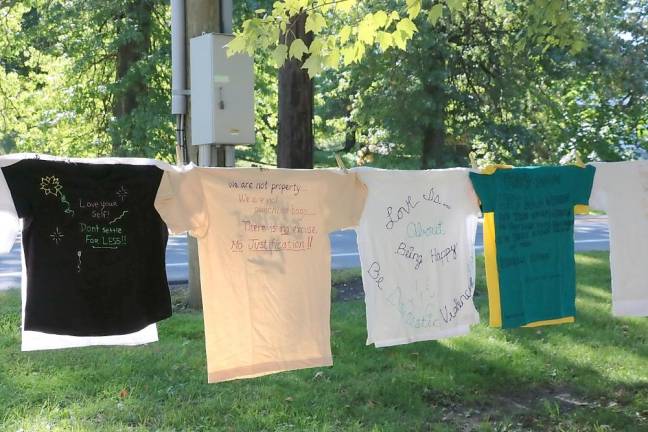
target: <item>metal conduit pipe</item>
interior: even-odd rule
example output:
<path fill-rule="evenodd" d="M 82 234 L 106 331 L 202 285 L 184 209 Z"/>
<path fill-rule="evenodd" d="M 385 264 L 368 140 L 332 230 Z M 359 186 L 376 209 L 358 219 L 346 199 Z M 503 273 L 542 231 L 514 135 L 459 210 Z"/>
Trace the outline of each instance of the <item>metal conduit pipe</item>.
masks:
<path fill-rule="evenodd" d="M 185 0 L 171 0 L 171 52 L 172 74 L 172 91 L 171 106 L 172 114 L 176 116 L 176 155 L 178 165 L 185 165 L 189 160 L 188 149 L 186 143 L 185 130 L 187 107 L 187 98 L 188 92 L 186 88 L 186 53 L 185 36 L 186 32 L 185 15 Z"/>

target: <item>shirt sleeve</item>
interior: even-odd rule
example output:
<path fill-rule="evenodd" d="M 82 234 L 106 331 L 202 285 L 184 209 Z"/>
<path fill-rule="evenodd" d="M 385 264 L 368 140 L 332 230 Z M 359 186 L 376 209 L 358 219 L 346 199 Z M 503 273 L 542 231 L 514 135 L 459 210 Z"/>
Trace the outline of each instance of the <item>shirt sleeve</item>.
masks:
<path fill-rule="evenodd" d="M 155 207 L 171 232 L 177 234 L 187 232 L 194 237 L 201 238 L 207 234 L 209 223 L 200 176 L 198 169 L 180 170 L 166 170 L 162 177 L 155 200 Z"/>
<path fill-rule="evenodd" d="M 367 196 L 367 187 L 360 179 L 356 173 L 331 171 L 326 173 L 328 178 L 324 186 L 326 189 L 325 195 L 326 199 L 322 202 L 324 218 L 326 227 L 329 232 L 346 228 L 351 228 L 358 225 L 363 212 Z"/>
<path fill-rule="evenodd" d="M 470 172 L 469 175 L 474 190 L 481 203 L 482 212 L 490 212 L 494 211 L 495 205 L 495 195 L 494 188 L 495 174 L 491 174 L 489 175 Z"/>
<path fill-rule="evenodd" d="M 608 211 L 607 207 L 609 188 L 611 184 L 608 178 L 608 173 L 611 167 L 611 166 L 606 163 L 595 163 L 597 164 L 592 164 L 596 169 L 594 176 L 589 203 L 590 207 L 597 210 Z"/>
<path fill-rule="evenodd" d="M 588 205 L 591 192 L 592 192 L 593 181 L 595 176 L 596 168 L 591 165 L 587 165 L 585 168 L 571 167 L 573 171 L 572 192 L 573 205 Z"/>
<path fill-rule="evenodd" d="M 8 184 L 2 172 L 0 172 L 0 253 L 9 253 L 21 228 L 19 219 Z"/>
<path fill-rule="evenodd" d="M 33 188 L 39 186 L 35 184 L 37 179 L 33 179 L 30 175 L 29 169 L 24 169 L 22 164 L 18 163 L 13 165 L 2 168 L 2 172 L 11 196 L 16 213 L 19 218 L 31 217 L 33 213 Z"/>
<path fill-rule="evenodd" d="M 478 216 L 480 215 L 481 211 L 479 203 L 479 200 L 473 187 L 469 175 L 471 171 L 468 169 L 461 169 L 460 174 L 460 181 L 457 182 L 461 185 L 462 194 L 466 199 L 467 211 L 471 214 Z"/>

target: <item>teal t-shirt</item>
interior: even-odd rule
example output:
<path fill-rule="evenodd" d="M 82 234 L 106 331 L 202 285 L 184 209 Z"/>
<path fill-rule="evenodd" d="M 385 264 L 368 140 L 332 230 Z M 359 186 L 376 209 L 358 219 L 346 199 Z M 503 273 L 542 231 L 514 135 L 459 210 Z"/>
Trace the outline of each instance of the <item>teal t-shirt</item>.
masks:
<path fill-rule="evenodd" d="M 595 169 L 592 165 L 582 168 L 571 166 L 545 166 L 507 169 L 499 169 L 490 175 L 470 173 L 470 177 L 481 204 L 483 213 L 493 213 L 494 226 L 484 226 L 485 230 L 494 230 L 494 246 L 485 243 L 485 248 L 495 247 L 496 267 L 497 276 L 494 284 L 489 280 L 489 296 L 499 294 L 499 303 L 501 314 L 501 327 L 510 328 L 567 318 L 575 316 L 575 271 L 573 229 L 575 205 L 588 205 Z"/>

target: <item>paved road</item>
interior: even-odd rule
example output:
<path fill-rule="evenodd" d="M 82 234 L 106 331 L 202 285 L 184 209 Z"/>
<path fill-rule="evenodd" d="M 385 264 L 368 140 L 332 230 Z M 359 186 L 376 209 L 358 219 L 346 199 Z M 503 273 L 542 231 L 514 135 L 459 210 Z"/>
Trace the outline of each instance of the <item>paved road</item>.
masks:
<path fill-rule="evenodd" d="M 607 216 L 577 216 L 575 222 L 575 250 L 579 252 L 609 250 L 609 236 Z M 355 267 L 361 266 L 357 249 L 355 231 L 339 231 L 331 234 L 332 262 L 332 267 L 335 269 Z M 483 253 L 483 234 L 481 220 L 477 230 L 475 249 L 478 254 Z"/>
<path fill-rule="evenodd" d="M 607 216 L 578 216 L 575 223 L 575 246 L 577 251 L 609 250 L 609 238 Z M 332 254 L 332 267 L 336 269 L 355 267 L 360 265 L 356 242 L 355 231 L 336 231 L 330 235 Z M 170 238 L 167 250 L 167 272 L 170 282 L 179 283 L 186 281 L 188 272 L 187 260 L 186 239 L 183 235 Z M 20 286 L 21 274 L 20 243 L 18 239 L 10 254 L 0 256 L 0 290 Z M 476 243 L 476 250 L 479 254 L 483 251 L 482 234 L 482 228 L 481 223 L 478 227 Z"/>

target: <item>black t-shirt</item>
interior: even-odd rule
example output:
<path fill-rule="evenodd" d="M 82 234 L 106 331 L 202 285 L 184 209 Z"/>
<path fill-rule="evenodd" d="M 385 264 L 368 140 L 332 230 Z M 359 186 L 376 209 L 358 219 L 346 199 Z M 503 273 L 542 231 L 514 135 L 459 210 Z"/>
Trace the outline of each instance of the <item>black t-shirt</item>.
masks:
<path fill-rule="evenodd" d="M 155 209 L 154 201 L 163 173 L 157 166 L 114 164 L 94 164 L 30 159 L 2 168 L 19 217 L 23 218 L 23 242 L 27 274 L 27 298 L 24 323 L 25 330 L 77 336 L 100 336 L 132 333 L 171 315 L 171 303 L 165 268 L 165 252 L 168 235 L 167 227 Z"/>

